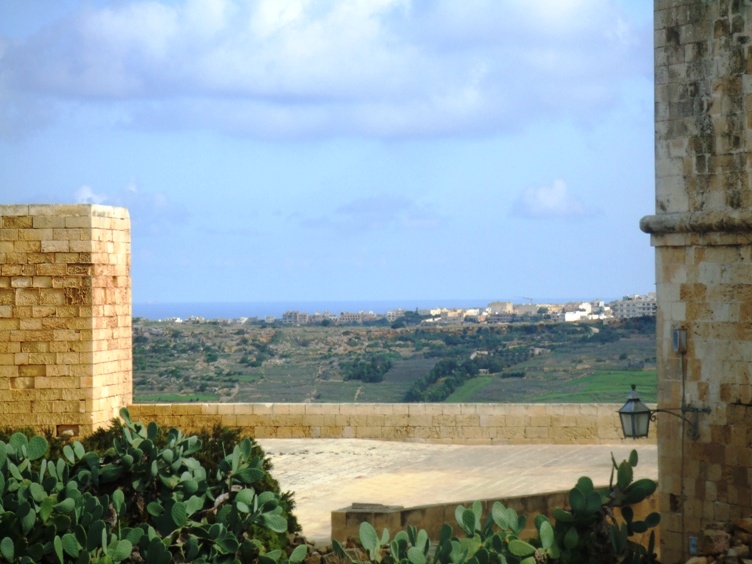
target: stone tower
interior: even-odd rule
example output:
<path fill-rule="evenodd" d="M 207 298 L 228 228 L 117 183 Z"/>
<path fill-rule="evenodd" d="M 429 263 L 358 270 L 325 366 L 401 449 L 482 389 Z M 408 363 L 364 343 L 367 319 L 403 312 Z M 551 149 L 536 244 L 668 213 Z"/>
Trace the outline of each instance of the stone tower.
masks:
<path fill-rule="evenodd" d="M 707 522 L 752 515 L 752 294 L 752 187 L 749 182 L 752 162 L 752 5 L 740 0 L 655 0 L 655 89 L 656 215 L 643 218 L 641 225 L 655 247 L 658 313 L 659 408 L 681 411 L 688 422 L 669 415 L 659 415 L 659 489 L 661 509 L 662 561 L 670 563 L 686 560 L 692 540 Z M 700 437 L 689 436 L 696 420 Z M 710 413 L 692 411 L 710 408 Z"/>
<path fill-rule="evenodd" d="M 132 375 L 130 251 L 130 221 L 127 209 L 93 205 L 0 205 L 0 425 L 51 427 L 58 433 L 87 434 L 117 416 L 119 408 L 132 402 Z"/>

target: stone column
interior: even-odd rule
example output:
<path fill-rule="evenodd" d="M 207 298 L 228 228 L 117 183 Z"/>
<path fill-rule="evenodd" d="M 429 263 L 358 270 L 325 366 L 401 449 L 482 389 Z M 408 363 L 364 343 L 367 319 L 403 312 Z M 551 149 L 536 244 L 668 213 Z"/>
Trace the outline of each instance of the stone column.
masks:
<path fill-rule="evenodd" d="M 699 439 L 688 436 L 692 425 L 670 415 L 661 415 L 658 435 L 662 562 L 682 562 L 689 556 L 690 536 L 701 536 L 703 526 L 710 522 L 752 515 L 751 469 L 752 465 L 752 388 L 749 375 L 752 370 L 752 191 L 750 185 L 750 151 L 752 147 L 752 56 L 752 6 L 735 0 L 655 0 L 655 79 L 656 214 L 642 219 L 641 228 L 651 235 L 651 244 L 655 247 L 658 309 L 659 408 L 710 407 L 711 413 L 684 413 L 685 417 L 699 422 Z M 672 346 L 674 330 L 686 331 L 686 349 Z"/>
<path fill-rule="evenodd" d="M 51 428 L 57 433 L 87 434 L 116 417 L 119 408 L 132 402 L 131 284 L 130 279 L 130 221 L 127 209 L 93 205 L 0 205 L 0 425 Z"/>

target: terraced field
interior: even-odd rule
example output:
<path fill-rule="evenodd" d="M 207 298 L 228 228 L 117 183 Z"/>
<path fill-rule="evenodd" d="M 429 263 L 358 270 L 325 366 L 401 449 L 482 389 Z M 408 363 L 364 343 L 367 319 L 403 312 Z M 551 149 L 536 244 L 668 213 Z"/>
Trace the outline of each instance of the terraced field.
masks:
<path fill-rule="evenodd" d="M 637 384 L 645 401 L 654 401 L 656 390 L 654 325 L 650 320 L 612 324 L 552 324 L 472 325 L 426 328 L 419 326 L 392 329 L 387 327 L 307 326 L 303 327 L 247 325 L 216 321 L 197 323 L 154 322 L 137 318 L 134 322 L 134 395 L 137 402 L 223 401 L 248 402 L 402 402 L 409 395 L 455 402 L 622 402 L 630 384 Z M 389 360 L 390 367 L 379 383 L 349 380 L 348 364 L 358 360 L 366 362 L 375 357 Z M 459 367 L 450 376 L 435 373 L 440 364 Z"/>

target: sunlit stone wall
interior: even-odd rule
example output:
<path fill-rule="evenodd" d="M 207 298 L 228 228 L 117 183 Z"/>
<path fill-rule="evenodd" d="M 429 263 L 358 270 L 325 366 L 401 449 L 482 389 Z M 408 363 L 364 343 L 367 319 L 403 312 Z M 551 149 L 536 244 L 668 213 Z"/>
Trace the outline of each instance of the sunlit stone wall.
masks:
<path fill-rule="evenodd" d="M 348 438 L 459 444 L 630 444 L 638 448 L 642 444 L 655 444 L 655 437 L 635 441 L 623 438 L 617 411 L 622 405 L 610 404 L 525 404 L 515 403 L 477 404 L 441 403 L 429 404 L 351 403 L 347 404 L 327 403 L 318 404 L 306 403 L 190 403 L 186 404 L 140 404 L 129 406 L 132 417 L 143 422 L 156 421 L 165 426 L 174 426 L 186 430 L 198 430 L 219 424 L 241 429 L 257 438 Z"/>
<path fill-rule="evenodd" d="M 644 218 L 641 225 L 655 247 L 658 309 L 659 408 L 710 407 L 711 413 L 684 413 L 690 420 L 699 419 L 699 439 L 688 437 L 692 425 L 670 415 L 659 415 L 659 489 L 661 510 L 662 562 L 684 561 L 689 555 L 690 537 L 700 535 L 706 522 L 752 516 L 752 447 L 752 387 L 749 380 L 752 367 L 752 191 L 750 187 L 750 149 L 752 145 L 752 56 L 752 8 L 747 1 L 655 0 L 655 47 L 656 215 Z M 676 329 L 687 331 L 686 350 L 675 350 L 671 340 Z"/>
<path fill-rule="evenodd" d="M 88 433 L 117 415 L 118 409 L 132 401 L 131 342 L 130 222 L 127 209 L 93 205 L 0 205 L 0 425 L 48 427 L 59 433 L 67 431 L 76 435 Z"/>

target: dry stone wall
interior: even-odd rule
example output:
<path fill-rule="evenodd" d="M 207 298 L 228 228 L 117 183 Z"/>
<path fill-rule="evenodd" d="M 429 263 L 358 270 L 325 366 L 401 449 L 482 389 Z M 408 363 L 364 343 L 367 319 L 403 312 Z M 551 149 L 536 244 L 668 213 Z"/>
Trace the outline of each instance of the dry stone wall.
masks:
<path fill-rule="evenodd" d="M 2 205 L 0 209 L 0 425 L 46 427 L 76 435 L 88 433 L 116 416 L 120 407 L 132 402 L 131 345 L 130 223 L 127 209 L 94 205 Z"/>
<path fill-rule="evenodd" d="M 750 150 L 752 146 L 752 5 L 738 0 L 655 0 L 655 79 L 656 215 L 643 218 L 642 225 L 655 247 L 658 309 L 659 408 L 710 407 L 711 413 L 698 415 L 700 438 L 694 441 L 687 433 L 689 425 L 676 417 L 662 416 L 658 442 L 659 456 L 662 553 L 664 562 L 686 561 L 691 538 L 699 536 L 705 522 L 730 520 L 747 516 L 752 505 L 752 443 L 749 430 L 752 426 L 752 196 L 750 184 Z M 686 349 L 673 347 L 674 331 L 687 331 Z M 686 414 L 692 422 L 696 415 Z"/>
<path fill-rule="evenodd" d="M 617 411 L 622 406 L 613 404 L 308 404 L 268 404 L 138 404 L 130 406 L 131 417 L 144 422 L 155 420 L 162 425 L 197 430 L 219 424 L 235 428 L 240 428 L 258 438 L 353 438 L 461 444 L 616 444 L 624 442 Z M 655 443 L 654 437 L 650 439 L 628 440 L 628 444 Z"/>

